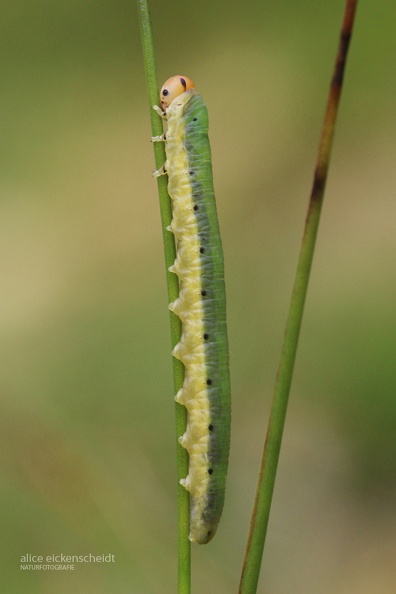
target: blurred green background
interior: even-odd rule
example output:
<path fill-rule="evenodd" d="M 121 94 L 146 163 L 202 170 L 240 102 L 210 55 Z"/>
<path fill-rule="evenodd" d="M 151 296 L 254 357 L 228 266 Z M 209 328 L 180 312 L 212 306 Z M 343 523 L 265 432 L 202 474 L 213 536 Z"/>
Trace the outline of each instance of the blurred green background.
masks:
<path fill-rule="evenodd" d="M 2 6 L 1 49 L 1 326 L 1 592 L 9 594 L 170 594 L 176 591 L 176 501 L 174 413 L 167 303 L 162 246 L 145 84 L 135 2 L 40 0 L 33 3 L 22 0 Z M 395 184 L 395 4 L 361 3 L 351 48 L 323 214 L 298 355 L 259 592 L 273 594 L 382 594 L 395 592 L 396 518 L 396 373 Z M 164 3 L 154 0 L 152 12 L 160 84 L 173 73 L 192 76 L 209 109 L 216 192 L 226 260 L 233 403 L 233 433 L 226 507 L 218 535 L 208 547 L 193 547 L 193 593 L 230 594 L 237 589 L 276 368 L 312 178 L 322 118 L 338 40 L 344 2 L 293 1 Z M 20 557 L 25 554 L 115 554 L 115 564 L 82 564 L 70 572 L 20 571 Z"/>

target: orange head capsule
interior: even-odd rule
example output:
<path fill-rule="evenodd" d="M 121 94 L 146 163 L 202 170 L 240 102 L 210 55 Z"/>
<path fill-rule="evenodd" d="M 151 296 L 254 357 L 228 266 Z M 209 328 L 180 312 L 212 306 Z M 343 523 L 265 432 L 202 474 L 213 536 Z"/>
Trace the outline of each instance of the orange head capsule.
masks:
<path fill-rule="evenodd" d="M 161 89 L 160 94 L 160 98 L 161 106 L 164 112 L 168 108 L 173 99 L 183 93 L 187 90 L 196 88 L 191 79 L 182 75 L 177 75 L 168 79 L 164 84 Z"/>

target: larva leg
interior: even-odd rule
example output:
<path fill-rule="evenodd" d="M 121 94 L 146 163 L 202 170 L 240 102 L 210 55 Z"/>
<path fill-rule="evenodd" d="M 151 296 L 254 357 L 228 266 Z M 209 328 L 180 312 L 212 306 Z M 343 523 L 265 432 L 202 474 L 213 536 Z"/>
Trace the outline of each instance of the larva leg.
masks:
<path fill-rule="evenodd" d="M 161 118 L 166 120 L 166 114 L 161 108 L 156 105 L 154 105 L 153 108 L 158 114 Z"/>
<path fill-rule="evenodd" d="M 155 177 L 159 177 L 167 174 L 166 168 L 165 165 L 167 164 L 164 164 L 160 169 L 156 170 L 153 171 L 153 176 Z"/>
<path fill-rule="evenodd" d="M 166 172 L 165 163 L 160 169 L 153 172 L 153 176 L 155 177 L 159 177 L 166 174 Z M 166 120 L 166 114 L 161 108 L 154 104 L 153 109 L 159 114 L 162 119 Z M 151 141 L 154 142 L 160 142 L 165 141 L 165 137 L 166 133 L 161 134 L 163 135 L 151 137 Z"/>

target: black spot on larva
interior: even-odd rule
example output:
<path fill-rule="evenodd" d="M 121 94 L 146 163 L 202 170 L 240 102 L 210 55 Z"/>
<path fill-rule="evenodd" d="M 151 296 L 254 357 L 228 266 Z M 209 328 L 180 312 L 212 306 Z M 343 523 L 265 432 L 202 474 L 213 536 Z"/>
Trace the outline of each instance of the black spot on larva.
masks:
<path fill-rule="evenodd" d="M 197 211 L 198 209 L 198 205 L 194 205 L 193 209 L 194 207 L 194 211 Z"/>
<path fill-rule="evenodd" d="M 206 251 L 205 250 L 202 246 L 200 249 L 200 253 L 202 254 Z"/>
<path fill-rule="evenodd" d="M 162 96 L 167 96 L 169 93 L 170 92 L 166 89 L 164 89 L 162 94 L 164 95 Z"/>
<path fill-rule="evenodd" d="M 208 427 L 209 431 L 213 431 L 214 427 L 213 424 L 210 424 Z"/>
<path fill-rule="evenodd" d="M 208 385 L 212 385 L 212 381 L 209 377 L 209 380 L 208 378 L 206 382 L 207 384 Z"/>
<path fill-rule="evenodd" d="M 190 170 L 189 173 L 191 175 L 193 175 L 195 172 L 192 170 Z"/>
<path fill-rule="evenodd" d="M 213 474 L 213 469 L 211 468 L 208 469 L 208 474 L 211 475 Z"/>
<path fill-rule="evenodd" d="M 186 90 L 186 82 L 184 78 L 180 78 L 180 81 L 185 90 Z"/>
<path fill-rule="evenodd" d="M 208 531 L 207 534 L 208 537 L 210 537 L 212 533 L 212 531 Z"/>
<path fill-rule="evenodd" d="M 193 118 L 193 121 L 197 121 L 197 118 Z"/>
<path fill-rule="evenodd" d="M 201 293 L 202 296 L 206 296 L 206 294 L 207 294 L 205 290 L 202 290 Z"/>
<path fill-rule="evenodd" d="M 209 338 L 209 334 L 208 333 L 204 333 L 204 335 L 203 335 L 205 340 L 208 340 Z"/>

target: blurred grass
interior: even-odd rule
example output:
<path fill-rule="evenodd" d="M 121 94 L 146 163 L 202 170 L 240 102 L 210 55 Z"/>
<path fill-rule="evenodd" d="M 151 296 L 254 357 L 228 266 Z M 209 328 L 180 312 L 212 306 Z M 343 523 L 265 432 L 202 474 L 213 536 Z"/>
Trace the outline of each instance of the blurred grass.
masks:
<path fill-rule="evenodd" d="M 153 168 L 136 10 L 129 2 L 42 2 L 19 2 L 3 6 L 1 23 L 2 127 L 0 193 L 1 315 L 1 526 L 6 551 L 1 560 L 1 591 L 22 592 L 171 593 L 176 585 L 176 520 L 173 401 L 165 283 Z M 260 587 L 267 592 L 393 593 L 395 462 L 395 329 L 394 222 L 395 81 L 392 75 L 395 7 L 363 4 L 359 8 L 296 369 L 268 543 L 268 555 Z M 226 259 L 233 393 L 233 436 L 228 493 L 222 528 L 210 547 L 194 550 L 193 572 L 196 591 L 236 592 L 256 480 L 260 451 L 313 170 L 320 126 L 342 10 L 342 1 L 327 6 L 312 2 L 229 3 L 227 11 L 207 0 L 196 5 L 151 3 L 161 80 L 180 71 L 192 76 L 209 107 L 216 190 Z M 115 566 L 83 566 L 71 574 L 20 572 L 19 557 L 26 554 L 112 552 L 118 557 Z M 154 553 L 157 571 L 152 573 L 149 552 Z M 242 326 L 239 312 L 250 312 Z"/>

